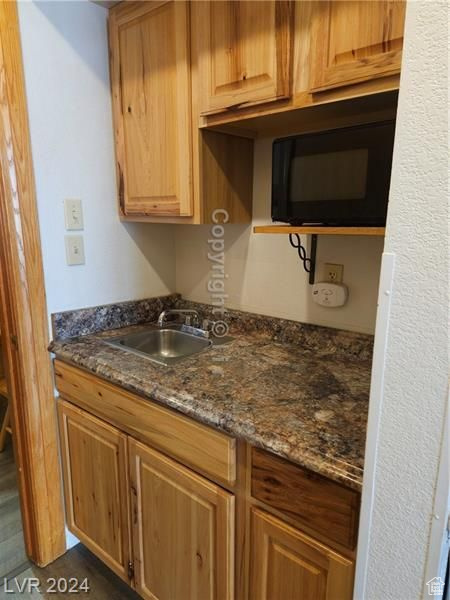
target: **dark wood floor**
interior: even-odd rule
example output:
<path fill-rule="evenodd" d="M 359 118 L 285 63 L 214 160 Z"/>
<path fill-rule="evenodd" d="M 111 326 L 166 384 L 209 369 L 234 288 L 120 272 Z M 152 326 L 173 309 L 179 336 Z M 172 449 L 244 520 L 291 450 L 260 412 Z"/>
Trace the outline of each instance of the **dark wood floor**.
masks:
<path fill-rule="evenodd" d="M 9 437 L 5 450 L 0 455 L 0 578 L 14 570 L 24 566 L 28 563 L 24 547 L 20 509 L 15 467 L 11 441 Z M 0 422 L 2 417 L 2 411 L 0 408 Z"/>
<path fill-rule="evenodd" d="M 22 600 L 42 598 L 62 599 L 66 600 L 73 596 L 79 598 L 88 598 L 92 600 L 137 600 L 141 597 L 133 591 L 82 545 L 78 544 L 68 552 L 52 564 L 42 569 L 33 565 L 20 573 L 10 575 L 6 583 L 0 579 L 0 598 Z M 75 577 L 80 583 L 86 578 L 90 591 L 80 591 L 74 594 L 62 591 L 54 593 L 49 592 L 50 578 L 58 579 L 63 582 L 60 589 L 64 589 L 64 581 Z M 25 586 L 32 580 L 29 578 L 36 578 L 40 581 L 39 590 L 29 590 L 19 591 L 20 586 Z"/>

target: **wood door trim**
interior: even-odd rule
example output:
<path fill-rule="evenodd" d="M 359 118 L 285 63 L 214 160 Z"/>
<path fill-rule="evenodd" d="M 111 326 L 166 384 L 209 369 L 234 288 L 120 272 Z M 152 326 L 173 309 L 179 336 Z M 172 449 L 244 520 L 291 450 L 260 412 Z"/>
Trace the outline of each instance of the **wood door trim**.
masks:
<path fill-rule="evenodd" d="M 48 351 L 48 323 L 31 150 L 17 6 L 15 1 L 0 3 L 0 302 L 0 321 L 5 343 L 5 358 L 12 411 L 12 421 L 25 544 L 27 554 L 37 565 L 44 566 L 65 552 L 65 531 L 57 437 L 57 426 L 50 358 Z"/>

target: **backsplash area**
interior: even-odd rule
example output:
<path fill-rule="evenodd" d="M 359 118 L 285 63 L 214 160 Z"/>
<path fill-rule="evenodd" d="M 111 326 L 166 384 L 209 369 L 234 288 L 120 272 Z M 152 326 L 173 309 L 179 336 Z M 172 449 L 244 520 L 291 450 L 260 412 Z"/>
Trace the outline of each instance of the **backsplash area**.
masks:
<path fill-rule="evenodd" d="M 303 269 L 296 252 L 289 244 L 288 236 L 280 235 L 253 234 L 252 226 L 229 225 L 224 228 L 225 266 L 227 277 L 222 281 L 226 296 L 225 303 L 228 307 L 287 319 L 373 334 L 375 324 L 379 275 L 384 239 L 372 237 L 332 236 L 323 235 L 318 238 L 316 281 L 321 281 L 324 262 L 344 264 L 344 283 L 349 287 L 349 299 L 346 305 L 340 308 L 325 308 L 313 303 L 307 275 Z M 212 279 L 213 262 L 208 256 L 212 248 L 208 241 L 213 238 L 211 226 L 178 226 L 175 237 L 176 253 L 176 290 L 185 298 L 200 302 L 211 303 L 213 299 L 207 283 Z M 271 181 L 271 158 L 272 138 L 255 141 L 255 167 L 253 189 L 253 225 L 270 223 Z M 309 242 L 309 237 L 302 240 Z"/>
<path fill-rule="evenodd" d="M 161 311 L 173 307 L 179 298 L 177 293 L 164 296 L 109 304 L 86 308 L 77 309 L 51 314 L 52 338 L 62 340 L 84 335 L 94 334 L 101 331 L 110 330 L 123 327 L 142 324 L 156 321 Z"/>
<path fill-rule="evenodd" d="M 372 359 L 373 336 L 354 332 L 302 323 L 290 320 L 275 318 L 237 310 L 227 310 L 223 316 L 218 316 L 215 307 L 210 304 L 203 304 L 184 299 L 178 294 L 164 296 L 63 312 L 52 315 L 53 339 L 62 341 L 85 335 L 90 335 L 119 328 L 156 322 L 160 311 L 172 308 L 187 308 L 197 310 L 201 321 L 206 318 L 214 321 L 223 319 L 231 335 L 248 334 L 265 337 L 274 342 L 299 346 L 319 356 L 332 356 L 343 359 L 368 360 Z"/>

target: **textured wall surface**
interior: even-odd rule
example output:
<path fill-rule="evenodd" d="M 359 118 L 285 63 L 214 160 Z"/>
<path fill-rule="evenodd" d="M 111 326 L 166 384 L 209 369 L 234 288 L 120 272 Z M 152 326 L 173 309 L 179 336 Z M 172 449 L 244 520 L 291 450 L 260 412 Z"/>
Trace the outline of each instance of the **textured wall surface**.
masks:
<path fill-rule="evenodd" d="M 225 284 L 229 307 L 306 322 L 373 334 L 376 312 L 376 304 L 383 238 L 375 238 L 332 236 L 319 236 L 318 241 L 318 267 L 316 273 L 316 281 L 321 281 L 324 262 L 344 264 L 344 281 L 349 287 L 349 302 L 343 307 L 328 309 L 313 303 L 307 275 L 304 271 L 296 250 L 289 245 L 288 236 L 252 234 L 252 226 L 226 226 L 225 233 L 225 266 L 228 277 Z M 208 259 L 208 240 L 211 236 L 209 227 L 180 227 L 176 233 L 176 279 L 177 291 L 190 299 L 202 302 L 210 302 L 207 284 L 212 263 Z M 255 142 L 255 161 L 253 195 L 253 224 L 266 224 L 270 218 L 272 139 L 262 139 Z"/>
<path fill-rule="evenodd" d="M 442 2 L 409 2 L 407 11 L 406 34 L 385 250 L 396 254 L 389 333 L 375 483 L 375 497 L 365 600 L 415 600 L 427 595 L 424 574 L 445 407 L 448 372 L 448 244 L 447 53 L 448 4 Z"/>
<path fill-rule="evenodd" d="M 90 2 L 18 2 L 27 93 L 48 306 L 49 312 L 158 295 L 174 291 L 175 269 L 173 230 L 170 226 L 150 226 L 143 224 L 121 224 L 117 213 L 112 119 L 108 67 L 108 50 L 106 30 L 107 10 Z M 67 266 L 65 258 L 63 198 L 82 198 L 85 230 L 84 235 L 86 262 L 85 266 Z"/>

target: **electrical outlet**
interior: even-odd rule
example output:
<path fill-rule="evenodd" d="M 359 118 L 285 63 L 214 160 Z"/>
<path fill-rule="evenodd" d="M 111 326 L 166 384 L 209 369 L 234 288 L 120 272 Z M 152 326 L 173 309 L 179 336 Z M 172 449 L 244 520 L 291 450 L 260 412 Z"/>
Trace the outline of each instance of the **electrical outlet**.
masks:
<path fill-rule="evenodd" d="M 81 265 L 85 264 L 84 246 L 83 237 L 80 235 L 65 235 L 66 255 L 66 261 L 67 265 Z"/>
<path fill-rule="evenodd" d="M 324 268 L 324 280 L 329 282 L 338 283 L 342 283 L 343 279 L 343 269 L 344 269 L 343 265 L 329 263 L 325 263 Z"/>

